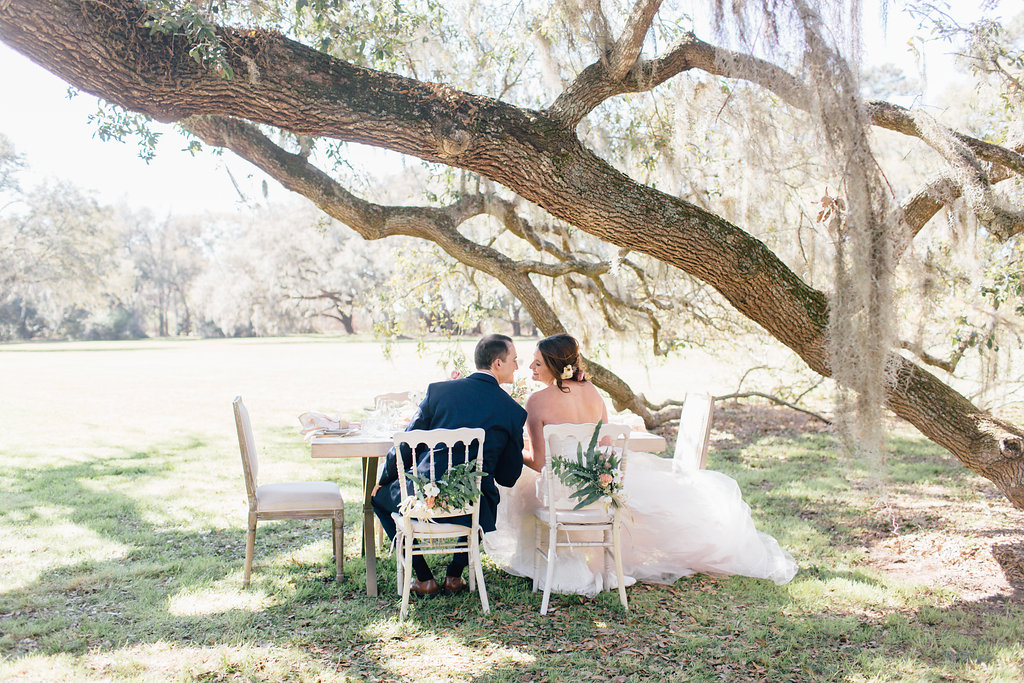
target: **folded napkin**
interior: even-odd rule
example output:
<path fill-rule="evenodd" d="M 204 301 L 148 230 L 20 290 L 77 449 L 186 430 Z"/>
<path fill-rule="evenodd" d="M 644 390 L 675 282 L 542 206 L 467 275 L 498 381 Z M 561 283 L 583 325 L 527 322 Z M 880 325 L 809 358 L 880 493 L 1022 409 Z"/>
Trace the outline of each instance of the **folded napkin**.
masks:
<path fill-rule="evenodd" d="M 348 421 L 342 420 L 340 415 L 336 415 L 332 416 L 321 412 L 310 411 L 302 414 L 298 418 L 302 426 L 300 431 L 303 435 L 307 435 L 311 433 L 328 429 L 342 429 L 350 427 Z"/>

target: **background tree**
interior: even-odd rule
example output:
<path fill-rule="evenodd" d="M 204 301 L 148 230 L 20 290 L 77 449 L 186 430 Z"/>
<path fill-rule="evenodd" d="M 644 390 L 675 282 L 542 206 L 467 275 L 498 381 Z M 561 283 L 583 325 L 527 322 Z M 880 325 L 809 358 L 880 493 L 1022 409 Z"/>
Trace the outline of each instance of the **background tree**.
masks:
<path fill-rule="evenodd" d="M 175 334 L 191 334 L 193 323 L 189 292 L 193 281 L 204 268 L 200 239 L 201 227 L 194 219 L 168 217 L 158 222 L 145 212 L 126 216 L 126 225 L 122 237 L 122 243 L 132 267 L 135 278 L 133 289 L 137 307 L 150 311 L 156 317 L 156 335 L 163 337 Z"/>
<path fill-rule="evenodd" d="M 77 330 L 81 312 L 101 299 L 104 279 L 112 266 L 115 235 L 111 228 L 111 212 L 69 185 L 51 182 L 23 191 L 17 182 L 16 172 L 21 163 L 7 139 L 0 135 L 0 241 L 5 246 L 0 252 L 0 337 L 29 339 L 46 329 L 58 330 L 65 325 Z"/>
<path fill-rule="evenodd" d="M 288 203 L 279 207 L 255 207 L 234 217 L 224 216 L 210 221 L 208 237 L 213 267 L 201 279 L 196 297 L 205 303 L 204 315 L 218 334 L 251 334 L 266 335 L 343 329 L 348 335 L 357 332 L 357 321 L 363 332 L 371 328 L 369 310 L 372 291 L 386 278 L 388 257 L 379 246 L 364 243 L 305 204 Z"/>

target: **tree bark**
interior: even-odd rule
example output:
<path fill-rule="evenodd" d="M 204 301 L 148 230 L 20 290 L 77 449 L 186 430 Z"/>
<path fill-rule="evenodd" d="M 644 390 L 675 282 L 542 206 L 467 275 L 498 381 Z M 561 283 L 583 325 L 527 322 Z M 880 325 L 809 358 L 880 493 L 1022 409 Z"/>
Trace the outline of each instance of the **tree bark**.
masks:
<path fill-rule="evenodd" d="M 21 0 L 13 3 L 0 1 L 0 39 L 75 86 L 124 107 L 166 122 L 207 115 L 235 117 L 305 135 L 324 136 L 377 146 L 478 173 L 505 186 L 559 218 L 612 244 L 647 254 L 675 266 L 711 285 L 739 310 L 793 350 L 816 372 L 830 375 L 826 338 L 828 315 L 826 296 L 800 280 L 762 242 L 716 215 L 628 178 L 585 148 L 562 119 L 450 88 L 351 65 L 267 31 L 224 29 L 219 33 L 229 53 L 235 77 L 227 81 L 193 63 L 183 39 L 151 34 L 143 27 L 144 11 L 131 0 Z M 992 480 L 1017 507 L 1024 508 L 1024 432 L 982 411 L 926 371 L 894 353 L 897 380 L 890 389 L 888 406 L 971 468 Z M 376 223 L 404 220 L 399 210 L 388 216 L 368 207 Z M 526 305 L 533 295 L 522 282 L 514 294 Z M 458 241 L 458 232 L 439 234 L 441 247 Z M 545 334 L 553 325 L 527 308 Z"/>
<path fill-rule="evenodd" d="M 352 314 L 346 313 L 340 310 L 337 311 L 338 317 L 348 335 L 354 335 L 355 333 Z"/>

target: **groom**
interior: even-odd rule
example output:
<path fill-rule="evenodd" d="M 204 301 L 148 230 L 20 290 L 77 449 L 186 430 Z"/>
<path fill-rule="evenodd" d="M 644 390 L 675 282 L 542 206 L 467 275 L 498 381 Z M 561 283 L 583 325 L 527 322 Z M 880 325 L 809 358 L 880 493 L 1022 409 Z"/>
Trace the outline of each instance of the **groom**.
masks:
<path fill-rule="evenodd" d="M 472 427 L 482 427 L 485 431 L 482 468 L 485 474 L 481 482 L 480 525 L 485 532 L 494 531 L 499 494 L 494 482 L 510 488 L 520 476 L 523 464 L 523 429 L 527 412 L 501 388 L 500 384 L 513 382 L 513 374 L 518 367 L 516 350 L 511 338 L 496 333 L 481 338 L 475 349 L 474 360 L 477 371 L 465 378 L 431 384 L 407 430 Z M 374 510 L 389 538 L 394 538 L 397 529 L 391 515 L 399 509 L 401 494 L 397 471 L 398 459 L 393 448 L 387 456 L 384 467 L 372 496 Z M 412 565 L 417 578 L 412 583 L 412 590 L 421 596 L 435 594 L 441 590 L 423 556 L 415 554 Z M 467 589 L 462 573 L 468 563 L 468 553 L 457 553 L 448 566 L 443 584 L 444 591 L 453 593 Z M 436 476 L 441 476 L 448 463 L 446 459 L 437 462 Z M 427 453 L 417 453 L 418 463 L 426 470 Z M 413 468 L 409 454 L 401 458 L 407 471 Z"/>

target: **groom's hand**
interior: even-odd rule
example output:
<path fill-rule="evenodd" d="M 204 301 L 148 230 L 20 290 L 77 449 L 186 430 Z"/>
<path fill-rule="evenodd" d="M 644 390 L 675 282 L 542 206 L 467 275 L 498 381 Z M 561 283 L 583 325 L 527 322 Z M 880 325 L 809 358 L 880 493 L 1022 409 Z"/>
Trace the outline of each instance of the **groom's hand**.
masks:
<path fill-rule="evenodd" d="M 371 498 L 374 497 L 381 487 L 381 485 L 377 484 L 373 489 L 371 494 Z"/>

